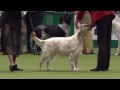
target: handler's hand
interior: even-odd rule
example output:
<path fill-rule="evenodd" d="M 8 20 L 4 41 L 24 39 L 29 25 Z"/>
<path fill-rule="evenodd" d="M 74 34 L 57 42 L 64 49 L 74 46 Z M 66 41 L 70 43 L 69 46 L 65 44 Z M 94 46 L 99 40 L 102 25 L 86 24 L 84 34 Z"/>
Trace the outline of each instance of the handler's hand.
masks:
<path fill-rule="evenodd" d="M 77 20 L 75 20 L 75 28 L 77 29 L 81 28 L 79 26 L 79 21 Z"/>
<path fill-rule="evenodd" d="M 31 32 L 31 36 L 34 37 L 36 36 L 36 34 L 33 30 L 33 32 Z"/>

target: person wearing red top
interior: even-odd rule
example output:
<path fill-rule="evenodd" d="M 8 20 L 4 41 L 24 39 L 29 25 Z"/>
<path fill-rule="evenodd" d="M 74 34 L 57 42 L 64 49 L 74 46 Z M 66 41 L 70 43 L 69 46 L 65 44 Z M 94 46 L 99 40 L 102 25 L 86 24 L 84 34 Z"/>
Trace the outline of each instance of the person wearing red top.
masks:
<path fill-rule="evenodd" d="M 97 27 L 97 36 L 98 34 L 97 38 L 98 50 L 97 67 L 96 68 L 89 70 L 92 71 L 108 71 L 109 69 L 110 56 L 111 46 L 111 37 L 112 25 L 112 21 L 115 17 L 115 12 L 113 11 L 89 11 L 90 15 L 91 13 L 92 22 L 92 26 L 96 25 Z M 75 25 L 76 29 L 79 29 L 79 24 L 78 26 L 79 20 L 81 20 L 82 19 L 85 12 L 86 11 L 79 11 L 78 10 L 76 19 L 75 21 Z"/>

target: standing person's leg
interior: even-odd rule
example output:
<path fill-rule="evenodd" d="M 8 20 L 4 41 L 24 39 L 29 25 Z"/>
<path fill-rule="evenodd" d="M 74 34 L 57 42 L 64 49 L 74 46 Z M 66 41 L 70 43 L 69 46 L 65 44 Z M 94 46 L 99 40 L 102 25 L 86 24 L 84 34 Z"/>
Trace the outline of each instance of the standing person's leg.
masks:
<path fill-rule="evenodd" d="M 98 42 L 97 40 L 98 46 L 99 50 L 98 48 L 98 54 L 97 67 L 95 69 L 91 69 L 91 71 L 100 71 L 100 70 L 104 71 L 108 70 L 108 56 L 110 55 L 107 55 L 111 52 L 109 52 L 110 50 L 110 46 L 109 48 L 108 42 L 109 42 L 110 45 L 111 38 L 111 34 L 110 36 L 111 30 L 108 31 L 109 22 L 110 20 L 109 16 L 106 16 L 100 20 L 96 22 L 97 27 L 97 31 L 98 39 L 97 37 Z M 109 32 L 109 36 L 108 38 L 108 34 Z M 109 37 L 109 41 L 106 41 L 108 40 L 108 39 Z"/>
<path fill-rule="evenodd" d="M 25 53 L 30 53 L 31 52 L 30 41 L 30 35 L 31 33 L 30 28 L 30 24 L 28 16 L 28 13 L 25 17 L 26 27 L 27 30 L 25 31 L 27 32 L 26 37 L 27 41 L 26 39 L 26 49 L 27 49 Z"/>
<path fill-rule="evenodd" d="M 42 24 L 44 13 L 43 11 L 36 11 L 31 13 L 32 17 L 33 25 L 34 28 L 37 26 Z M 37 47 L 37 53 L 40 54 L 41 48 L 39 47 Z M 35 45 L 35 42 L 32 43 Z"/>
<path fill-rule="evenodd" d="M 86 51 L 87 53 L 87 47 L 86 42 L 87 44 L 87 39 L 88 31 L 87 31 L 83 39 L 82 47 L 83 46 L 82 51 L 83 55 Z"/>
<path fill-rule="evenodd" d="M 2 55 L 6 55 L 5 51 L 5 47 L 4 43 L 5 43 L 3 39 L 4 39 L 4 28 L 1 28 L 1 53 Z"/>
<path fill-rule="evenodd" d="M 0 54 L 1 52 L 1 28 L 0 30 Z"/>
<path fill-rule="evenodd" d="M 20 54 L 23 54 L 24 47 L 24 43 L 26 32 L 26 28 L 25 17 L 23 17 L 21 21 L 22 22 L 21 33 L 21 34 L 20 46 L 21 44 L 20 48 L 21 46 L 20 50 Z"/>
<path fill-rule="evenodd" d="M 20 35 L 21 31 L 20 33 L 21 29 L 19 28 L 14 28 L 6 24 L 5 25 L 3 35 L 3 41 L 4 47 L 3 51 L 6 52 L 10 63 L 10 68 L 9 66 L 11 72 L 12 71 L 16 71 L 14 70 L 20 71 L 24 69 L 21 69 L 17 68 L 17 65 L 15 61 L 16 61 L 16 57 L 19 56 L 20 52 Z"/>
<path fill-rule="evenodd" d="M 108 17 L 108 21 L 107 34 L 106 33 L 107 37 L 107 57 L 106 68 L 109 68 L 110 61 L 111 47 L 111 39 L 112 25 L 112 21 L 114 17 L 113 15 L 109 15 Z"/>
<path fill-rule="evenodd" d="M 83 40 L 83 54 L 93 54 L 93 41 L 92 34 L 92 30 L 88 31 L 87 31 L 86 35 Z"/>
<path fill-rule="evenodd" d="M 88 44 L 88 52 L 89 54 L 93 54 L 94 53 L 93 50 L 93 41 L 92 30 L 90 30 L 88 36 L 88 41 L 89 39 Z"/>
<path fill-rule="evenodd" d="M 32 17 L 33 25 L 34 28 L 37 26 L 42 24 L 44 14 L 43 11 L 36 11 L 31 13 Z"/>

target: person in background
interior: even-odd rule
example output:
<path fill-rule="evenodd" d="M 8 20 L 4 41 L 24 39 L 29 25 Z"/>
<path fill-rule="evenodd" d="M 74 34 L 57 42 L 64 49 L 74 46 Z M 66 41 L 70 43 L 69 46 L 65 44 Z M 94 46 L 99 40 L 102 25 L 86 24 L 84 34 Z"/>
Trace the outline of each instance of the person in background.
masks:
<path fill-rule="evenodd" d="M 35 27 L 42 24 L 44 13 L 44 11 L 31 11 L 31 16 L 33 24 L 34 29 Z M 30 38 L 31 30 L 29 26 L 30 26 L 29 19 L 29 15 L 28 14 L 24 17 L 26 17 L 26 21 L 27 33 L 27 45 L 26 49 L 28 49 L 24 52 L 27 53 L 31 53 L 32 51 L 31 45 L 30 42 Z"/>
<path fill-rule="evenodd" d="M 83 39 L 82 50 L 83 48 L 82 53 L 85 54 L 93 54 L 94 53 L 93 50 L 93 42 L 92 29 L 88 31 L 87 30 L 86 34 Z M 81 21 L 78 22 L 81 24 L 87 23 L 92 24 L 92 22 L 90 14 L 88 11 L 85 11 L 85 13 Z M 75 11 L 75 14 L 77 14 L 77 11 Z"/>
<path fill-rule="evenodd" d="M 12 72 L 15 71 L 23 71 L 23 69 L 18 68 L 18 65 L 16 63 L 16 58 L 19 56 L 20 52 L 20 44 L 21 28 L 22 12 L 23 11 L 3 11 L 0 18 L 0 25 L 2 37 L 2 52 L 5 52 L 7 54 L 10 64 L 9 68 L 11 72 L 12 70 Z M 32 30 L 33 31 L 34 29 L 32 25 L 32 20 L 30 20 L 30 27 Z M 31 19 L 31 14 L 29 11 L 29 19 Z"/>
<path fill-rule="evenodd" d="M 1 28 L 0 30 L 0 54 L 1 52 Z M 0 11 L 0 17 L 2 12 L 3 11 Z"/>
<path fill-rule="evenodd" d="M 0 54 L 1 52 L 1 28 L 0 30 Z"/>
<path fill-rule="evenodd" d="M 97 27 L 97 36 L 98 52 L 97 63 L 97 67 L 93 69 L 90 69 L 90 71 L 108 71 L 109 69 L 110 58 L 111 46 L 111 39 L 112 25 L 112 21 L 115 17 L 115 11 L 89 11 L 90 14 L 92 19 L 92 26 L 96 25 Z M 82 21 L 82 19 L 84 15 L 85 11 L 78 11 L 77 16 L 75 22 L 75 26 L 78 30 L 79 28 L 78 24 L 81 19 Z"/>
<path fill-rule="evenodd" d="M 22 11 L 22 15 L 21 26 L 21 33 L 20 46 L 20 54 L 23 54 L 24 50 L 24 42 L 26 34 L 26 27 L 25 16 L 27 12 L 28 11 Z"/>

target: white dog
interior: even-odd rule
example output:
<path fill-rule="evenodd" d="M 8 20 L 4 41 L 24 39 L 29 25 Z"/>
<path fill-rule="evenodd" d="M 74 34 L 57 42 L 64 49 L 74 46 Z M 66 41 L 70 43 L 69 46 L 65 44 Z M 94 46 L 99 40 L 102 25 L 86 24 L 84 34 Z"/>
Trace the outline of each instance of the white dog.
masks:
<path fill-rule="evenodd" d="M 114 55 L 119 56 L 120 54 L 120 22 L 118 22 L 114 20 L 112 22 L 112 27 L 118 39 L 118 44 L 117 53 Z"/>
<path fill-rule="evenodd" d="M 79 55 L 81 52 L 81 51 L 80 47 L 82 42 L 82 38 L 84 37 L 84 33 L 90 29 L 92 27 L 89 25 L 85 24 L 81 24 L 80 26 L 80 30 L 78 30 L 76 34 L 70 37 L 58 37 L 50 38 L 45 40 L 41 40 L 34 35 L 31 35 L 33 40 L 35 40 L 36 43 L 41 46 L 41 45 L 43 46 L 42 51 L 43 49 L 42 56 L 40 62 L 40 70 L 42 70 L 42 65 L 44 61 L 47 61 L 47 70 L 50 70 L 49 65 L 49 61 L 54 58 L 54 57 L 57 53 L 61 54 L 66 55 L 69 57 L 71 65 L 72 70 L 74 71 L 78 71 L 79 69 L 77 65 L 78 63 L 78 59 Z"/>

